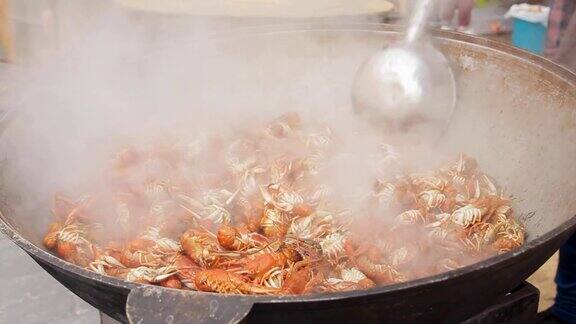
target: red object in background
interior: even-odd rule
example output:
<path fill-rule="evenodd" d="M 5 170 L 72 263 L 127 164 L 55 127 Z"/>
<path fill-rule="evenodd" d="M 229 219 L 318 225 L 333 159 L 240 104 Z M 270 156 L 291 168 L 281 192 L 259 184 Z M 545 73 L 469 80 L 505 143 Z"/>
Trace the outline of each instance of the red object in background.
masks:
<path fill-rule="evenodd" d="M 489 25 L 490 29 L 490 32 L 494 34 L 499 34 L 503 32 L 503 26 L 501 22 L 502 21 L 496 20 L 492 21 L 491 21 Z"/>

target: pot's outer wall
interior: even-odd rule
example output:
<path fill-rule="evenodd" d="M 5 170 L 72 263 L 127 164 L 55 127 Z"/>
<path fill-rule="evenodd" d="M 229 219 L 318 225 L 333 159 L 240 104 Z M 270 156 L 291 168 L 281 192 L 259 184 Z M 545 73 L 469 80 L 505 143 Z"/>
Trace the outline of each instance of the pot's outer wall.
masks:
<path fill-rule="evenodd" d="M 303 322 L 329 321 L 404 322 L 422 320 L 448 323 L 461 321 L 481 310 L 498 296 L 518 286 L 561 246 L 575 229 L 576 191 L 576 119 L 576 76 L 551 62 L 522 51 L 471 36 L 440 32 L 439 44 L 446 52 L 456 73 L 459 85 L 457 110 L 443 141 L 452 149 L 442 153 L 453 154 L 463 151 L 477 158 L 482 169 L 493 176 L 515 196 L 514 207 L 526 213 L 519 217 L 525 223 L 528 233 L 527 242 L 521 249 L 460 269 L 420 280 L 363 291 L 316 296 L 278 297 L 251 297 L 254 304 L 247 318 L 254 321 Z M 232 101 L 239 105 L 262 105 L 262 93 L 279 102 L 282 97 L 287 105 L 311 106 L 319 100 L 337 105 L 349 103 L 350 84 L 356 68 L 361 61 L 396 36 L 387 25 L 340 25 L 271 27 L 267 29 L 241 31 L 216 46 L 220 52 L 231 51 L 240 58 L 241 66 L 229 66 L 242 79 L 229 79 L 224 84 L 227 90 L 226 103 L 220 95 L 205 98 L 208 105 L 224 105 Z M 0 229 L 29 254 L 48 272 L 83 299 L 118 320 L 127 321 L 125 307 L 129 292 L 138 285 L 98 275 L 65 262 L 39 248 L 43 231 L 50 219 L 44 215 L 18 214 L 8 186 L 3 189 L 0 204 L 2 212 Z M 158 303 L 136 298 L 130 301 L 131 316 L 152 316 Z M 167 310 L 156 316 L 178 316 L 181 308 L 195 308 L 180 292 L 179 297 L 173 301 L 176 308 L 168 314 Z M 186 91 L 213 94 L 212 82 L 205 82 L 206 86 Z M 172 296 L 167 289 L 166 294 L 161 305 L 165 307 Z M 213 74 L 214 81 L 222 81 L 221 75 Z M 207 294 L 208 298 L 219 299 L 217 295 Z M 271 77 L 282 82 L 270 82 Z"/>

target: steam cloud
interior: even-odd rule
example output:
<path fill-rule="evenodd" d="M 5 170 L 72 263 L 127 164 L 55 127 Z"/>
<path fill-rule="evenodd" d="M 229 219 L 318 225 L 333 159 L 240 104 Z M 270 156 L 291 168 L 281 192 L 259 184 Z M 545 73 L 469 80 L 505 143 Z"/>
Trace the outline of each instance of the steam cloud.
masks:
<path fill-rule="evenodd" d="M 226 132 L 232 125 L 257 126 L 288 111 L 298 111 L 304 120 L 322 121 L 332 126 L 339 141 L 339 154 L 329 164 L 325 172 L 326 181 L 341 195 L 351 197 L 359 192 L 368 192 L 373 186 L 376 171 L 368 161 L 378 153 L 383 134 L 357 117 L 349 105 L 349 90 L 355 64 L 327 49 L 324 57 L 312 57 L 313 50 L 329 46 L 321 39 L 310 37 L 304 48 L 292 48 L 279 42 L 262 46 L 257 38 L 238 38 L 247 51 L 238 53 L 233 46 L 215 45 L 210 41 L 215 30 L 195 23 L 157 26 L 152 34 L 147 28 L 146 20 L 111 8 L 100 8 L 99 14 L 91 14 L 85 21 L 86 11 L 71 11 L 62 14 L 72 14 L 61 43 L 66 45 L 60 48 L 47 48 L 44 56 L 29 63 L 24 74 L 17 76 L 19 85 L 12 88 L 10 103 L 18 113 L 7 133 L 3 149 L 12 169 L 7 181 L 19 189 L 22 204 L 19 213 L 37 213 L 36 234 L 41 235 L 52 217 L 48 211 L 53 192 L 63 191 L 73 194 L 104 179 L 102 173 L 112 154 L 127 143 L 165 138 L 171 134 L 193 136 L 202 130 Z M 399 149 L 412 170 L 436 168 L 444 160 L 442 151 L 412 145 L 397 138 L 389 141 Z M 278 62 L 295 61 L 288 66 L 277 65 L 265 54 L 272 50 L 282 57 L 275 58 Z M 310 71 L 298 68 L 299 62 L 313 67 Z M 408 242 L 411 235 L 423 235 L 418 232 L 406 232 Z M 283 51 L 274 46 L 286 47 Z"/>

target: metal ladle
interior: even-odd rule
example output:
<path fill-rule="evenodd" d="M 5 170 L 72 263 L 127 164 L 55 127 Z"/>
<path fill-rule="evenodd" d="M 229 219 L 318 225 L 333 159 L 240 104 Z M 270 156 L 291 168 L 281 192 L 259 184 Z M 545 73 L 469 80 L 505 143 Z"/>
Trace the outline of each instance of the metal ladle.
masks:
<path fill-rule="evenodd" d="M 422 134 L 426 137 L 436 137 L 440 135 L 447 124 L 455 108 L 456 96 L 456 88 L 454 75 L 445 56 L 433 46 L 428 36 L 425 32 L 429 15 L 433 4 L 433 0 L 419 0 L 417 4 L 403 41 L 396 43 L 381 51 L 364 62 L 358 70 L 353 84 L 352 97 L 355 110 L 364 116 L 371 122 L 382 126 L 391 133 L 397 132 Z"/>

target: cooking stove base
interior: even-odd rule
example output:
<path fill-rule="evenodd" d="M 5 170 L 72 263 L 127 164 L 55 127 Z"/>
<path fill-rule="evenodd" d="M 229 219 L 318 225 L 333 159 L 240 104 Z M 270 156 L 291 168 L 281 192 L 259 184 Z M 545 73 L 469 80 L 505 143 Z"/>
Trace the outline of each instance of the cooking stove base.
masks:
<path fill-rule="evenodd" d="M 538 305 L 539 301 L 539 289 L 526 282 L 512 292 L 497 299 L 495 303 L 483 311 L 463 322 L 466 324 L 477 324 L 500 323 L 516 324 L 535 323 L 537 318 Z M 101 324 L 117 324 L 120 323 L 101 312 Z"/>
<path fill-rule="evenodd" d="M 526 282 L 512 292 L 498 299 L 495 304 L 489 307 L 483 311 L 463 322 L 469 324 L 500 323 L 516 324 L 535 323 L 537 319 L 539 296 L 539 289 Z"/>

